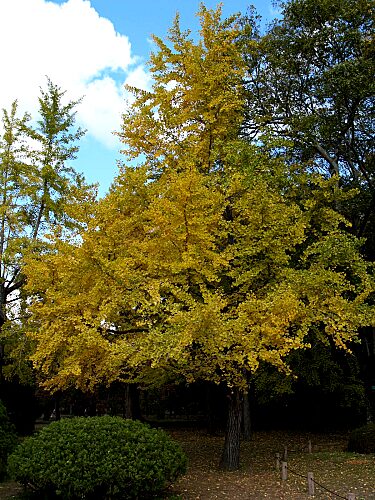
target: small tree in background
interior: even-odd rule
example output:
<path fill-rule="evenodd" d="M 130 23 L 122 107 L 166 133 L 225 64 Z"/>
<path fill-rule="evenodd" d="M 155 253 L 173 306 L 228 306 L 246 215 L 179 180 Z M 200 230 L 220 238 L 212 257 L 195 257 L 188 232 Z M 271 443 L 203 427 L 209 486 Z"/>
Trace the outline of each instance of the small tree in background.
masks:
<path fill-rule="evenodd" d="M 83 178 L 69 165 L 69 161 L 74 159 L 78 150 L 77 142 L 84 134 L 83 130 L 75 127 L 75 109 L 80 101 L 71 101 L 64 103 L 65 93 L 48 79 L 46 89 L 41 89 L 39 100 L 39 119 L 34 127 L 29 114 L 18 117 L 17 102 L 13 103 L 9 111 L 3 110 L 3 130 L 0 140 L 0 182 L 1 186 L 0 211 L 0 336 L 0 378 L 9 377 L 15 374 L 22 380 L 26 380 L 31 376 L 25 361 L 29 351 L 28 343 L 22 332 L 22 321 L 25 314 L 25 305 L 23 259 L 27 252 L 43 253 L 46 249 L 44 236 L 54 227 L 63 227 L 68 230 L 77 224 L 77 215 L 73 207 L 89 198 L 93 198 L 92 189 L 85 185 Z"/>

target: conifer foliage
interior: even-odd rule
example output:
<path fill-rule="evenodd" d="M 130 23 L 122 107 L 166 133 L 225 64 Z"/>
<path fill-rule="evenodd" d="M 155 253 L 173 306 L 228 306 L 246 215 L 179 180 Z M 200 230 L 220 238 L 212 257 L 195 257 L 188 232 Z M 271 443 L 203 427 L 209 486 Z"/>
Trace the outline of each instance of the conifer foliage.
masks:
<path fill-rule="evenodd" d="M 25 338 L 21 332 L 23 319 L 26 314 L 26 297 L 24 293 L 25 276 L 23 272 L 23 259 L 27 252 L 44 253 L 46 249 L 44 236 L 54 227 L 64 227 L 67 231 L 75 226 L 79 216 L 73 207 L 94 196 L 92 189 L 86 185 L 83 178 L 69 164 L 70 160 L 74 159 L 79 148 L 78 142 L 85 132 L 75 125 L 75 109 L 80 101 L 66 101 L 65 92 L 48 78 L 46 88 L 40 88 L 38 120 L 34 122 L 28 113 L 20 116 L 18 102 L 14 101 L 9 110 L 2 109 L 2 132 L 0 136 L 0 184 L 1 188 L 0 201 L 0 380 L 17 372 L 17 376 L 22 379 L 26 378 L 24 361 L 25 355 Z"/>

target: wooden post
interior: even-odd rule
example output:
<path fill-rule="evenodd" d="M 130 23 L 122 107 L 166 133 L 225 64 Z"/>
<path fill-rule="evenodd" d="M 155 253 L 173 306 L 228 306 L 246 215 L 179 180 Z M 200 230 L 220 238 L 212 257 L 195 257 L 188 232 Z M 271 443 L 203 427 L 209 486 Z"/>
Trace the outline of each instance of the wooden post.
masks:
<path fill-rule="evenodd" d="M 312 446 L 311 439 L 309 439 L 308 444 L 308 453 L 312 453 Z"/>
<path fill-rule="evenodd" d="M 283 457 L 284 461 L 287 461 L 287 457 L 288 455 L 287 450 L 287 446 L 285 446 L 284 449 L 284 453 Z"/>
<path fill-rule="evenodd" d="M 280 457 L 281 459 L 280 453 L 276 453 L 276 470 L 279 471 L 280 469 Z"/>
<path fill-rule="evenodd" d="M 309 472 L 307 476 L 308 482 L 308 492 L 309 496 L 314 496 L 314 476 L 312 472 Z"/>
<path fill-rule="evenodd" d="M 353 493 L 348 493 L 347 499 L 350 500 L 355 500 L 355 494 Z"/>
<path fill-rule="evenodd" d="M 283 461 L 281 465 L 281 479 L 283 480 L 287 480 L 287 462 Z"/>

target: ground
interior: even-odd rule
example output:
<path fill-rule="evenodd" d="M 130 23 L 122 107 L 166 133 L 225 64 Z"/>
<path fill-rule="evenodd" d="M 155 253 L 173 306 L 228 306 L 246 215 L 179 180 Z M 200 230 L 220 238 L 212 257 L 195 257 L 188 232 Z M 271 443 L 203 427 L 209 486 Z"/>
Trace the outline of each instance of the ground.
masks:
<path fill-rule="evenodd" d="M 168 430 L 170 434 L 181 443 L 189 458 L 189 466 L 187 474 L 178 481 L 170 490 L 170 498 L 186 500 L 245 500 L 249 499 L 300 500 L 309 499 L 307 483 L 307 472 L 313 472 L 315 481 L 335 494 L 331 493 L 316 485 L 314 499 L 325 500 L 341 498 L 346 499 L 349 492 L 354 493 L 356 500 L 375 500 L 375 455 L 350 454 L 345 452 L 347 437 L 343 434 L 315 434 L 283 432 L 256 432 L 250 442 L 242 442 L 241 459 L 241 470 L 237 472 L 221 472 L 217 467 L 223 443 L 223 436 L 214 437 L 209 436 L 202 430 Z M 0 500 L 16 498 L 21 489 L 14 483 L 8 482 L 0 484 Z M 276 453 L 282 453 L 287 446 L 288 480 L 281 480 L 280 471 L 276 470 Z M 311 441 L 312 453 L 307 452 L 309 440 Z"/>
<path fill-rule="evenodd" d="M 203 432 L 191 432 L 174 431 L 172 436 L 179 441 L 190 458 L 188 473 L 172 488 L 173 493 L 180 494 L 183 500 L 210 500 L 217 499 L 244 500 L 251 499 L 300 500 L 313 498 L 308 493 L 307 472 L 313 472 L 315 481 L 335 493 L 334 495 L 315 485 L 315 499 L 325 499 L 346 498 L 349 492 L 354 493 L 356 499 L 375 500 L 375 456 L 344 453 L 348 437 L 342 434 L 338 435 L 328 434 L 324 435 L 277 432 L 263 432 L 255 433 L 251 441 L 242 444 L 241 457 L 242 469 L 237 472 L 221 472 L 217 467 L 223 441 L 223 437 L 210 437 Z M 283 453 L 287 445 L 288 480 L 282 482 L 280 471 L 276 471 L 276 453 Z M 308 453 L 308 441 L 311 440 L 312 454 Z"/>
<path fill-rule="evenodd" d="M 20 486 L 16 483 L 8 481 L 5 482 L 1 483 L 0 484 L 0 498 L 1 500 L 10 499 L 14 498 L 13 499 L 17 498 L 17 494 L 21 492 L 22 491 Z"/>

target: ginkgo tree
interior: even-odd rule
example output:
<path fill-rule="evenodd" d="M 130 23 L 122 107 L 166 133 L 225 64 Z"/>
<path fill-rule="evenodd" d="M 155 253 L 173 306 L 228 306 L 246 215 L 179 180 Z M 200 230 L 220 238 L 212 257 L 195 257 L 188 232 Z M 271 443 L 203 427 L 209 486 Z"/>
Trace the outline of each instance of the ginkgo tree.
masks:
<path fill-rule="evenodd" d="M 75 386 L 88 391 L 97 384 L 121 380 L 145 385 L 162 383 L 167 379 L 182 377 L 189 382 L 201 380 L 226 385 L 228 400 L 228 426 L 221 464 L 226 470 L 239 468 L 241 400 L 250 379 L 262 361 L 288 372 L 285 359 L 292 350 L 309 348 L 305 339 L 312 325 L 317 325 L 342 349 L 357 336 L 358 327 L 374 322 L 373 308 L 366 303 L 374 289 L 371 266 L 360 258 L 360 242 L 343 230 L 345 219 L 334 211 L 338 194 L 335 179 L 327 180 L 270 157 L 237 137 L 243 113 L 241 30 L 238 15 L 222 21 L 220 8 L 214 11 L 200 7 L 201 39 L 195 43 L 180 29 L 177 18 L 167 44 L 156 38 L 159 50 L 150 60 L 155 84 L 151 92 L 137 91 L 134 102 L 124 118 L 120 135 L 131 158 L 140 157 L 137 167 L 124 167 L 109 192 L 87 216 L 85 228 L 74 237 L 62 238 L 58 231 L 50 235 L 50 252 L 44 256 L 30 255 L 26 268 L 32 315 L 27 328 L 36 345 L 32 359 L 46 388 L 54 390 Z"/>

